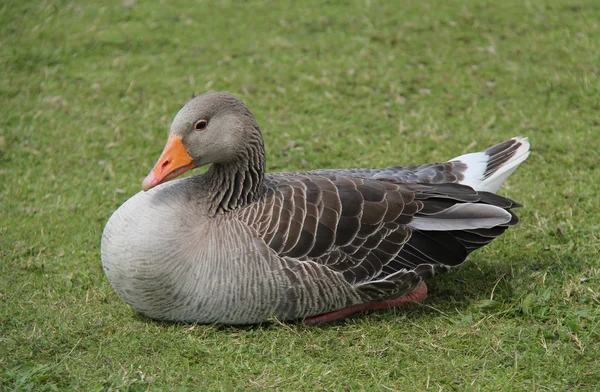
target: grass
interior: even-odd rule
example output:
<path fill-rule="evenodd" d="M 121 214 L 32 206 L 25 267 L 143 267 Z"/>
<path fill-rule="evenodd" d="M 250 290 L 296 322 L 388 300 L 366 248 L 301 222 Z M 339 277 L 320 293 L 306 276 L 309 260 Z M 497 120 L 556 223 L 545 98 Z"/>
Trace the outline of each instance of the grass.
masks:
<path fill-rule="evenodd" d="M 600 7 L 597 1 L 358 1 L 305 5 L 291 1 L 149 2 L 123 1 L 85 2 L 47 0 L 36 2 L 3 2 L 0 11 L 0 390 L 228 390 L 595 390 L 600 383 L 600 176 L 598 172 L 600 144 Z M 111 212 L 134 193 L 160 153 L 172 117 L 193 93 L 224 89 L 240 96 L 252 108 L 264 130 L 270 170 L 412 164 L 447 159 L 519 135 L 529 136 L 534 153 L 500 192 L 522 203 L 520 225 L 472 256 L 463 267 L 430 283 L 430 294 L 424 304 L 352 318 L 342 323 L 315 327 L 274 323 L 245 328 L 160 323 L 136 315 L 112 290 L 101 270 L 99 250 L 101 231 Z"/>

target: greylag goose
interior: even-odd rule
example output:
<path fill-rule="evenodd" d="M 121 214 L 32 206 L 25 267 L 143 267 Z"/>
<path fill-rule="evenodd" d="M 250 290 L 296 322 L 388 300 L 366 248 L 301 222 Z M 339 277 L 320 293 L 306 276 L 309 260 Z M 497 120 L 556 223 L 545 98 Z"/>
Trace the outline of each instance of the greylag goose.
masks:
<path fill-rule="evenodd" d="M 241 100 L 228 93 L 210 92 L 194 98 L 181 109 L 173 121 L 166 146 L 156 165 L 142 183 L 143 190 L 129 199 L 110 217 L 102 236 L 101 251 L 103 269 L 112 286 L 124 301 L 143 314 L 156 319 L 204 323 L 249 324 L 276 318 L 280 320 L 302 319 L 311 324 L 343 318 L 357 311 L 398 307 L 409 301 L 422 301 L 427 292 L 424 280 L 461 264 L 471 252 L 489 243 L 519 221 L 511 209 L 520 205 L 495 193 L 503 182 L 530 154 L 527 138 L 514 138 L 479 152 L 463 155 L 447 162 L 407 167 L 394 166 L 382 169 L 325 169 L 311 171 L 265 174 L 265 157 L 262 135 L 254 116 Z M 206 173 L 171 181 L 191 168 L 210 165 Z"/>

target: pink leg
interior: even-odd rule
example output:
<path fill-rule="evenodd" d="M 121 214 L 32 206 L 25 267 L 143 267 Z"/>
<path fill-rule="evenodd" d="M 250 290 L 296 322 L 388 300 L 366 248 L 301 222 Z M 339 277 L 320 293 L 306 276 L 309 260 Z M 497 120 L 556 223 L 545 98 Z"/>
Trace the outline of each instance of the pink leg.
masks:
<path fill-rule="evenodd" d="M 305 324 L 311 324 L 324 323 L 345 318 L 354 313 L 368 310 L 389 309 L 401 306 L 408 302 L 422 302 L 426 296 L 427 292 L 427 287 L 424 282 L 419 288 L 411 292 L 400 298 L 391 299 L 380 301 L 375 301 L 351 306 L 335 311 L 316 316 L 308 317 L 303 320 Z"/>

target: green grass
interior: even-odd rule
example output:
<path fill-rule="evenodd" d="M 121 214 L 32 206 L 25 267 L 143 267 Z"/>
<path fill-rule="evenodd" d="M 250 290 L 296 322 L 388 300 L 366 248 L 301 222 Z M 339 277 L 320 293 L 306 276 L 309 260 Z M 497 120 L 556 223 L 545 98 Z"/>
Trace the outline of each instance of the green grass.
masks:
<path fill-rule="evenodd" d="M 3 2 L 0 6 L 0 390 L 262 390 L 595 390 L 600 383 L 600 81 L 600 4 L 595 0 L 565 1 L 360 1 L 305 5 L 289 1 L 229 1 L 97 2 L 47 0 Z M 136 191 L 162 149 L 172 116 L 193 94 L 209 90 L 227 90 L 241 97 L 252 108 L 265 134 L 269 170 L 414 164 L 445 159 L 519 135 L 529 136 L 534 153 L 500 192 L 522 203 L 520 225 L 472 256 L 462 268 L 430 282 L 430 294 L 424 304 L 352 318 L 337 324 L 313 327 L 274 323 L 248 328 L 159 323 L 137 315 L 117 297 L 102 273 L 99 251 L 101 231 L 110 214 Z"/>

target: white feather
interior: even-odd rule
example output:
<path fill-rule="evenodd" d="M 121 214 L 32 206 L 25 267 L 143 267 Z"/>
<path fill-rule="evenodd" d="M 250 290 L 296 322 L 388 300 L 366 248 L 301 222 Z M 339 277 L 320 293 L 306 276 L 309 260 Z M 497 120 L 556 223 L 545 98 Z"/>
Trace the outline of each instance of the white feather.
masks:
<path fill-rule="evenodd" d="M 530 145 L 527 138 L 517 138 L 522 144 L 511 158 L 501 167 L 489 177 L 484 180 L 481 184 L 481 190 L 483 190 L 496 193 L 505 180 L 516 170 L 519 165 L 527 159 L 530 153 Z"/>
<path fill-rule="evenodd" d="M 484 152 L 476 152 L 462 155 L 453 159 L 452 161 L 461 161 L 467 165 L 467 170 L 464 174 L 464 179 L 459 184 L 467 185 L 478 191 L 483 189 L 478 189 L 479 185 L 484 181 L 484 176 L 490 156 Z"/>
<path fill-rule="evenodd" d="M 467 165 L 467 171 L 464 173 L 465 177 L 460 183 L 471 187 L 477 191 L 484 191 L 496 193 L 504 182 L 517 168 L 521 163 L 527 159 L 530 153 L 530 145 L 527 138 L 519 137 L 513 138 L 522 143 L 513 156 L 493 173 L 492 175 L 486 178 L 484 176 L 490 157 L 486 152 L 469 153 L 455 158 L 451 161 L 461 161 Z"/>
<path fill-rule="evenodd" d="M 408 226 L 416 229 L 430 231 L 467 230 L 476 229 L 485 229 L 508 223 L 512 217 L 510 213 L 499 207 L 477 203 L 465 203 L 455 205 L 437 214 L 431 215 L 427 215 L 415 216 L 413 220 Z"/>

